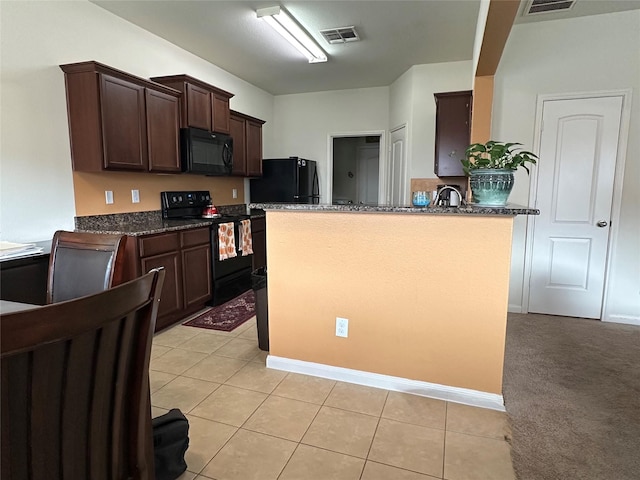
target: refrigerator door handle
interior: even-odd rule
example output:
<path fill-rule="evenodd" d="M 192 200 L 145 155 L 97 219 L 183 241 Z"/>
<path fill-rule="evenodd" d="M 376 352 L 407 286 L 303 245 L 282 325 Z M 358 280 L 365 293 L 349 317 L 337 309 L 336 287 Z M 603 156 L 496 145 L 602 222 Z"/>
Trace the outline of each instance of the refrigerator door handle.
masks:
<path fill-rule="evenodd" d="M 313 185 L 312 189 L 313 187 L 312 195 L 320 195 L 319 190 L 319 181 L 317 172 L 317 168 L 315 169 L 314 170 Z"/>

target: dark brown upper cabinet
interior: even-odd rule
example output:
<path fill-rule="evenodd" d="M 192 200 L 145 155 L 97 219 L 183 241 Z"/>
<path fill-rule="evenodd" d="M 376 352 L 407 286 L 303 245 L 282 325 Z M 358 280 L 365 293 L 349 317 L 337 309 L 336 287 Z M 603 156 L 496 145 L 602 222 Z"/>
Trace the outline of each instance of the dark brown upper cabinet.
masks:
<path fill-rule="evenodd" d="M 232 175 L 246 176 L 246 148 L 245 144 L 246 140 L 246 122 L 243 115 L 236 113 L 238 112 L 230 111 L 230 135 L 233 140 L 233 162 Z"/>
<path fill-rule="evenodd" d="M 230 111 L 230 134 L 233 139 L 234 150 L 233 153 L 233 175 L 253 177 L 262 175 L 262 126 L 265 122 L 262 120 L 234 111 Z"/>
<path fill-rule="evenodd" d="M 171 173 L 180 172 L 179 143 L 179 92 L 93 61 L 59 66 L 64 71 L 73 169 L 77 171 L 94 172 L 109 170 L 145 171 Z"/>
<path fill-rule="evenodd" d="M 149 172 L 174 172 L 178 174 L 181 170 L 179 145 L 179 136 L 175 133 L 179 131 L 179 102 L 177 97 L 162 92 L 146 89 L 147 128 L 149 168 Z"/>
<path fill-rule="evenodd" d="M 434 94 L 436 105 L 436 119 L 435 152 L 434 173 L 439 177 L 465 176 L 460 160 L 464 158 L 466 149 L 470 141 L 472 95 L 472 91 L 460 91 Z"/>
<path fill-rule="evenodd" d="M 219 133 L 230 134 L 230 116 L 229 99 L 235 95 L 187 75 L 175 75 L 150 78 L 152 81 L 162 84 L 182 92 L 181 105 L 181 127 L 196 127 Z"/>

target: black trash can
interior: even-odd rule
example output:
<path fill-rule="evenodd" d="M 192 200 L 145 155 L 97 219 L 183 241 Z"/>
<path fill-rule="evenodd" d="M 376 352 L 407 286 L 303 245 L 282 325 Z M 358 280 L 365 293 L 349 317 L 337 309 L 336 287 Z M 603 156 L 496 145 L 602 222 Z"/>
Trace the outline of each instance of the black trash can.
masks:
<path fill-rule="evenodd" d="M 255 296 L 256 319 L 259 348 L 264 351 L 269 351 L 268 316 L 267 289 L 267 274 L 266 267 L 262 267 L 252 271 L 252 286 Z"/>

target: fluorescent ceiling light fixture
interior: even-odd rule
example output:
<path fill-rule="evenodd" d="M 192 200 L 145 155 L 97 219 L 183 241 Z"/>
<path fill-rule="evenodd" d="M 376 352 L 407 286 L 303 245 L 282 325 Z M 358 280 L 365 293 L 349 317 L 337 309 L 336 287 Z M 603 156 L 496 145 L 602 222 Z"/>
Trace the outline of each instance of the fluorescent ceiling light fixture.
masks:
<path fill-rule="evenodd" d="M 309 63 L 318 63 L 327 61 L 327 56 L 305 31 L 278 5 L 273 7 L 261 8 L 256 11 L 258 18 L 262 18 L 273 28 L 288 41 L 301 53 L 308 58 Z"/>

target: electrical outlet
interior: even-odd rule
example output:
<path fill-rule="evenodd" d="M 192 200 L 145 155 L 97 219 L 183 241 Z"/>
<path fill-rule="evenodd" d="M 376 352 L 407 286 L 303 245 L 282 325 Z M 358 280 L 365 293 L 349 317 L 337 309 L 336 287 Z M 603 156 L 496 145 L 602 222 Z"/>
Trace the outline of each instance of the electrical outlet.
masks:
<path fill-rule="evenodd" d="M 349 320 L 346 318 L 336 317 L 336 336 L 341 337 L 348 337 L 348 324 Z"/>
<path fill-rule="evenodd" d="M 140 201 L 139 190 L 137 189 L 132 189 L 131 192 L 132 199 L 132 203 L 139 203 Z"/>
<path fill-rule="evenodd" d="M 237 199 L 238 197 L 238 192 L 236 188 L 233 188 L 232 191 L 232 197 L 233 199 Z"/>
<path fill-rule="evenodd" d="M 106 204 L 112 204 L 114 203 L 113 192 L 114 191 L 105 191 L 105 198 Z"/>

